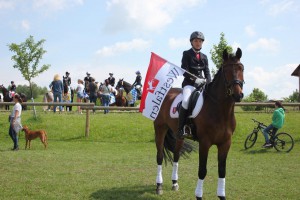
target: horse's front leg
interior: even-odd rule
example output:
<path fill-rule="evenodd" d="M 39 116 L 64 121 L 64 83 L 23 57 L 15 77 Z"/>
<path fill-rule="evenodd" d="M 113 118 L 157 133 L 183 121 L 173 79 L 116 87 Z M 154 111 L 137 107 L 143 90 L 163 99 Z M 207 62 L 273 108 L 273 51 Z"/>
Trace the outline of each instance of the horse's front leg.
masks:
<path fill-rule="evenodd" d="M 157 125 L 154 125 L 155 129 L 155 139 L 157 151 L 157 155 L 156 158 L 157 162 L 157 166 L 156 187 L 156 194 L 160 195 L 163 194 L 163 190 L 162 186 L 163 182 L 162 169 L 163 158 L 164 142 L 164 138 L 166 133 L 166 129 Z"/>
<path fill-rule="evenodd" d="M 174 158 L 172 174 L 172 190 L 177 191 L 179 189 L 178 180 L 178 163 L 180 156 L 180 151 L 184 143 L 184 140 L 178 140 L 177 139 L 175 148 L 174 153 Z"/>
<path fill-rule="evenodd" d="M 202 143 L 200 144 L 199 145 L 199 163 L 198 174 L 198 178 L 197 185 L 195 191 L 195 195 L 197 200 L 202 200 L 203 192 L 203 186 L 204 178 L 206 177 L 207 171 L 207 162 L 208 154 L 210 146 L 206 144 L 206 145 Z"/>
<path fill-rule="evenodd" d="M 228 140 L 227 142 L 223 144 L 218 146 L 218 174 L 219 174 L 217 190 L 217 195 L 220 199 L 221 200 L 225 200 L 225 185 L 226 167 L 226 163 L 227 157 L 231 144 L 231 140 Z"/>

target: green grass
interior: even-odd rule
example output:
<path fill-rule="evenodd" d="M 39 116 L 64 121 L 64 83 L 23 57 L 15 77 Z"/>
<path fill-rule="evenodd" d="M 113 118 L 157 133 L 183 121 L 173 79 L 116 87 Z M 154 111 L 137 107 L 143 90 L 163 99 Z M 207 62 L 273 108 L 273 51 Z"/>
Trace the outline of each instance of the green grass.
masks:
<path fill-rule="evenodd" d="M 44 129 L 48 132 L 49 144 L 48 150 L 44 150 L 40 141 L 36 140 L 32 141 L 32 150 L 24 150 L 25 144 L 24 133 L 21 131 L 19 144 L 21 148 L 18 152 L 9 151 L 13 144 L 8 135 L 8 112 L 0 112 L 0 199 L 120 199 L 153 200 L 194 199 L 194 192 L 197 180 L 198 156 L 195 152 L 189 159 L 181 159 L 179 165 L 179 184 L 181 189 L 177 192 L 171 191 L 171 178 L 172 165 L 163 166 L 164 188 L 164 194 L 160 196 L 155 195 L 156 161 L 156 150 L 154 140 L 153 122 L 138 113 L 112 113 L 105 115 L 98 111 L 95 115 L 91 114 L 90 136 L 85 138 L 85 115 L 70 113 L 55 114 L 51 112 L 38 112 L 38 120 L 33 119 L 32 111 L 25 111 L 22 116 L 22 123 L 33 129 Z M 293 150 L 289 153 L 280 153 L 273 149 L 268 150 L 260 148 L 264 141 L 263 136 L 260 134 L 254 147 L 247 151 L 243 149 L 244 140 L 254 127 L 251 117 L 266 123 L 271 121 L 271 114 L 261 113 L 250 113 L 236 112 L 237 125 L 227 163 L 226 192 L 228 199 L 275 199 L 279 200 L 286 199 L 299 199 L 300 193 L 299 189 L 300 171 L 299 122 L 300 112 L 287 112 L 285 125 L 280 131 L 289 132 L 294 138 L 296 143 Z M 204 199 L 216 199 L 217 175 L 216 147 L 211 147 L 208 163 L 208 173 L 204 183 Z"/>

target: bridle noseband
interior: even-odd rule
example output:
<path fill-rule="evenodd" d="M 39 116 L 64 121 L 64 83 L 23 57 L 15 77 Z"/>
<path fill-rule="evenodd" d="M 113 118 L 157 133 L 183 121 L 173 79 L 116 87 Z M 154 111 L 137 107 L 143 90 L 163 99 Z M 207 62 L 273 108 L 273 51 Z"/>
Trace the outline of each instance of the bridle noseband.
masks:
<path fill-rule="evenodd" d="M 234 75 L 234 79 L 230 81 L 227 80 L 224 72 L 224 67 L 228 65 L 241 65 L 243 69 L 242 68 L 242 72 L 244 70 L 244 66 L 243 64 L 239 62 L 240 63 L 235 63 L 223 64 L 222 67 L 222 72 L 224 80 L 226 85 L 225 84 L 226 90 L 228 92 L 226 92 L 228 96 L 232 96 L 233 94 L 232 86 L 233 87 L 235 85 L 239 85 L 241 89 L 243 89 L 243 85 L 245 82 L 244 80 L 240 80 L 235 76 Z"/>

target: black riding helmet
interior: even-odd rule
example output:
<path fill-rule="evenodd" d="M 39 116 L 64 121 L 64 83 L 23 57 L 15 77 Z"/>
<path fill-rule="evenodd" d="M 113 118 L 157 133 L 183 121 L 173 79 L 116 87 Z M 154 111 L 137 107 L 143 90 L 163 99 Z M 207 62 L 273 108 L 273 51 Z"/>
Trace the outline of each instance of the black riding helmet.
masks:
<path fill-rule="evenodd" d="M 196 38 L 200 39 L 204 41 L 205 39 L 205 38 L 202 32 L 196 31 L 192 33 L 190 37 L 190 42 L 191 42 Z"/>

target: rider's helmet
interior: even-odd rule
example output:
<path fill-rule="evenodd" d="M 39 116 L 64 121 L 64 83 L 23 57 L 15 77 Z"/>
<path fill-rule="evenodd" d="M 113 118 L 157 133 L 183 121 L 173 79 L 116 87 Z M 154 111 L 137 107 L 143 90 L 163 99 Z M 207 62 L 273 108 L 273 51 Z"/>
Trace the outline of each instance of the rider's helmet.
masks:
<path fill-rule="evenodd" d="M 89 76 L 91 74 L 87 72 L 86 71 L 86 75 Z"/>
<path fill-rule="evenodd" d="M 15 81 L 11 81 L 11 84 L 15 83 L 13 82 Z"/>
<path fill-rule="evenodd" d="M 190 38 L 190 42 L 191 42 L 196 38 L 201 39 L 203 42 L 205 39 L 205 38 L 202 32 L 196 31 L 195 31 L 191 34 Z"/>
<path fill-rule="evenodd" d="M 66 74 L 67 75 L 71 74 L 67 71 Z"/>
<path fill-rule="evenodd" d="M 139 70 L 135 72 L 138 76 L 139 75 L 141 74 Z"/>
<path fill-rule="evenodd" d="M 113 76 L 113 73 L 109 73 L 110 76 Z"/>

